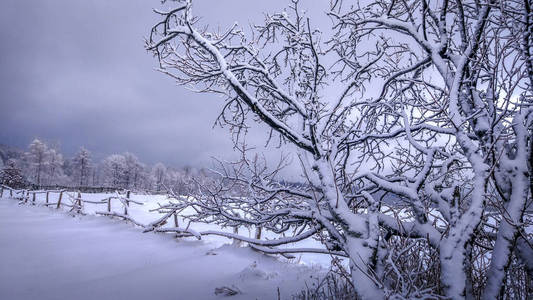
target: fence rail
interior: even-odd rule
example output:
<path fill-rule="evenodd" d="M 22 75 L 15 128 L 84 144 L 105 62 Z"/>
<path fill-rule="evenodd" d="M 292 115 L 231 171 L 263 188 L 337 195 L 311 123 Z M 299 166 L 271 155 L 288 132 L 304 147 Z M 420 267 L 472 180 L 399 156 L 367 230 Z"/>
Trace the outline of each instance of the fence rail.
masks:
<path fill-rule="evenodd" d="M 45 202 L 41 205 L 48 206 L 55 206 L 57 210 L 62 207 L 69 207 L 71 211 L 78 213 L 83 213 L 84 204 L 88 203 L 107 206 L 107 211 L 97 211 L 96 214 L 106 215 L 110 215 L 123 218 L 128 219 L 137 224 L 139 223 L 128 217 L 128 209 L 131 203 L 139 205 L 143 205 L 143 203 L 130 199 L 131 191 L 127 190 L 121 191 L 114 190 L 115 195 L 96 201 L 82 198 L 82 191 L 78 190 L 78 191 L 71 192 L 66 189 L 42 190 L 44 189 L 34 190 L 27 189 L 17 190 L 5 185 L 0 185 L 0 197 L 3 197 L 5 191 L 8 191 L 11 198 L 18 200 L 23 203 L 37 204 L 37 194 L 45 194 Z M 119 201 L 122 205 L 123 213 L 120 213 L 112 211 L 112 200 Z M 51 195 L 57 194 L 57 202 L 51 202 Z M 70 201 L 70 204 L 64 201 L 66 195 Z"/>
<path fill-rule="evenodd" d="M 158 191 L 159 190 L 139 189 L 119 188 L 115 187 L 99 186 L 78 186 L 56 185 L 40 185 L 32 184 L 25 188 L 31 190 L 63 190 L 71 192 L 94 193 L 113 193 L 118 190 L 122 191 L 123 190 L 132 190 L 136 192 L 140 192 L 150 194 L 165 195 L 167 194 L 166 190 Z"/>
<path fill-rule="evenodd" d="M 179 215 L 186 207 L 169 207 L 161 204 L 159 208 L 150 210 L 151 211 L 157 211 L 164 215 L 149 224 L 142 224 L 131 217 L 129 213 L 130 204 L 143 205 L 144 203 L 131 199 L 131 190 L 126 190 L 118 191 L 113 189 L 114 195 L 98 200 L 83 199 L 81 190 L 74 191 L 70 191 L 66 189 L 59 189 L 55 186 L 52 190 L 38 189 L 33 190 L 27 189 L 17 190 L 5 185 L 0 185 L 0 199 L 8 191 L 9 197 L 16 200 L 23 204 L 38 205 L 59 209 L 63 207 L 70 209 L 69 212 L 79 214 L 85 214 L 84 211 L 85 204 L 101 205 L 106 207 L 106 210 L 98 211 L 93 212 L 97 215 L 112 217 L 122 219 L 142 228 L 144 232 L 173 233 L 177 238 L 182 237 L 194 237 L 200 240 L 203 235 L 217 235 L 232 239 L 235 245 L 245 241 L 237 236 L 238 228 L 234 228 L 234 235 L 228 235 L 227 233 L 214 231 L 198 232 L 190 228 L 191 222 L 190 220 L 185 228 L 179 227 Z M 112 203 L 117 201 L 121 204 L 121 211 L 112 210 Z M 37 198 L 38 194 L 45 194 L 44 202 L 38 203 Z M 174 224 L 170 227 L 163 227 L 167 224 Z M 166 194 L 170 198 L 177 197 Z"/>

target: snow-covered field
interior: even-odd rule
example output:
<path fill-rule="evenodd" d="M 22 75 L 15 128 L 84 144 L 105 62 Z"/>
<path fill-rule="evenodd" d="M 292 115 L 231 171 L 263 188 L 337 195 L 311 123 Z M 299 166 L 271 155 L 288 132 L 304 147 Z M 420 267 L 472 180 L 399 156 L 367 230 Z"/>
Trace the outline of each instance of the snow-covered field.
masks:
<path fill-rule="evenodd" d="M 260 254 L 247 247 L 236 247 L 229 244 L 231 240 L 215 236 L 204 237 L 201 242 L 192 238 L 175 240 L 171 234 L 142 233 L 142 229 L 120 220 L 94 215 L 95 211 L 106 211 L 106 205 L 87 204 L 84 208 L 85 216 L 70 215 L 63 210 L 29 205 L 20 205 L 5 194 L 0 201 L 0 299 L 219 299 L 225 296 L 215 294 L 215 288 L 225 286 L 240 290 L 240 294 L 230 297 L 234 299 L 278 299 L 278 289 L 282 299 L 289 299 L 301 290 L 316 283 L 318 278 L 325 270 L 315 264 L 327 265 L 329 257 L 322 255 L 304 255 L 299 264 Z M 140 223 L 147 224 L 157 219 L 160 215 L 150 210 L 167 201 L 165 196 L 132 195 L 132 199 L 145 204 L 139 205 L 132 204 L 129 211 L 130 216 Z M 105 194 L 82 194 L 82 198 L 88 200 L 99 200 L 110 196 Z M 198 230 L 213 229 L 212 225 L 192 224 L 191 228 Z M 117 200 L 112 209 L 121 213 L 122 205 Z M 44 203 L 44 194 L 38 194 L 36 203 Z M 56 202 L 58 194 L 50 194 L 50 202 Z M 308 246 L 318 242 L 308 241 L 308 245 L 297 246 Z"/>

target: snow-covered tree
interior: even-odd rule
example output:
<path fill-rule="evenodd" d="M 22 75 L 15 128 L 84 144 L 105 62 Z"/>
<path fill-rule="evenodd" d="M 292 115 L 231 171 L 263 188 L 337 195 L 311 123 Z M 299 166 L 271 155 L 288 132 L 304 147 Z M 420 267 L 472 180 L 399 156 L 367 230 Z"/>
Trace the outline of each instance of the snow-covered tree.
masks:
<path fill-rule="evenodd" d="M 6 163 L 0 171 L 0 184 L 8 186 L 12 188 L 17 189 L 25 188 L 28 183 L 24 177 L 21 169 L 17 166 L 17 162 L 13 159 L 8 159 Z"/>
<path fill-rule="evenodd" d="M 42 181 L 44 175 L 49 162 L 48 159 L 49 150 L 46 144 L 42 142 L 38 139 L 34 139 L 31 143 L 28 148 L 28 152 L 24 153 L 24 159 L 27 165 L 27 168 L 25 168 L 28 177 L 37 185 L 41 185 Z"/>
<path fill-rule="evenodd" d="M 102 164 L 94 166 L 91 170 L 90 177 L 90 181 L 91 185 L 95 187 L 99 186 L 103 186 L 102 178 L 101 174 L 102 172 L 101 168 Z"/>
<path fill-rule="evenodd" d="M 123 154 L 125 162 L 124 177 L 124 183 L 126 188 L 131 188 L 136 189 L 140 187 L 145 180 L 146 176 L 144 172 L 145 167 L 134 154 L 127 152 Z"/>
<path fill-rule="evenodd" d="M 24 155 L 23 159 L 24 163 L 24 172 L 31 181 L 38 186 L 45 184 L 58 184 L 65 183 L 66 179 L 63 173 L 63 156 L 57 149 L 48 147 L 48 145 L 38 139 L 34 139 L 30 144 L 27 151 Z"/>
<path fill-rule="evenodd" d="M 407 298 L 475 298 L 494 299 L 505 293 L 515 295 L 505 279 L 518 274 L 510 271 L 529 261 L 514 245 L 531 241 L 531 213 L 526 211 L 531 202 L 531 132 L 533 119 L 531 49 L 530 2 L 496 1 L 411 1 L 377 0 L 364 2 L 332 1 L 326 15 L 334 26 L 322 32 L 299 7 L 299 1 L 293 0 L 289 10 L 267 15 L 263 24 L 255 25 L 253 35 L 236 25 L 221 32 L 211 32 L 193 15 L 191 1 L 179 1 L 174 10 L 156 11 L 162 18 L 152 30 L 146 47 L 157 56 L 162 71 L 183 85 L 192 85 L 200 92 L 222 94 L 228 99 L 219 119 L 239 134 L 250 118 L 267 125 L 278 139 L 295 147 L 307 185 L 293 186 L 282 185 L 276 176 L 284 161 L 271 170 L 258 158 L 249 159 L 243 146 L 243 159 L 235 165 L 221 164 L 220 179 L 204 186 L 194 200 L 183 198 L 161 209 L 167 212 L 192 205 L 198 213 L 191 217 L 194 221 L 213 222 L 228 226 L 253 226 L 279 233 L 293 231 L 294 237 L 266 240 L 210 231 L 202 234 L 217 234 L 240 239 L 267 253 L 322 252 L 347 257 L 355 292 L 364 299 Z M 328 249 L 281 249 L 277 246 L 312 237 L 320 239 Z M 394 206 L 385 201 L 389 195 L 396 199 Z M 523 281 L 525 287 L 529 277 L 512 277 Z M 234 188 L 245 194 L 235 198 Z"/>
<path fill-rule="evenodd" d="M 165 187 L 167 179 L 167 170 L 166 166 L 162 163 L 158 163 L 153 166 L 153 167 L 151 171 L 151 175 L 153 184 L 153 189 L 157 191 L 161 191 L 165 189 Z"/>
<path fill-rule="evenodd" d="M 119 188 L 126 188 L 126 160 L 124 156 L 119 154 L 113 154 L 104 159 L 101 166 L 102 172 L 102 182 L 106 185 L 110 187 Z"/>
<path fill-rule="evenodd" d="M 108 186 L 117 188 L 140 189 L 147 186 L 148 178 L 145 165 L 139 161 L 139 159 L 132 153 L 127 152 L 123 154 L 117 154 L 111 155 L 102 161 L 101 167 L 102 175 L 102 181 Z"/>
<path fill-rule="evenodd" d="M 90 175 L 92 166 L 92 160 L 90 151 L 83 147 L 82 146 L 73 158 L 71 165 L 74 182 L 80 186 L 85 186 L 89 184 Z"/>
<path fill-rule="evenodd" d="M 46 166 L 46 183 L 50 185 L 65 183 L 65 180 L 63 172 L 63 158 L 62 154 L 57 151 L 59 150 L 53 149 L 48 149 L 46 156 L 47 161 Z"/>

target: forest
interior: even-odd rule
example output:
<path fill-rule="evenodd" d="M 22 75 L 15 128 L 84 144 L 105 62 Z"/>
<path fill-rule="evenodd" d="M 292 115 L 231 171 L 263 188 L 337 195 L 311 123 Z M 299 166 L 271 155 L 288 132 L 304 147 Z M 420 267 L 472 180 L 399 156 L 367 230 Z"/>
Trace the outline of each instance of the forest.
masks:
<path fill-rule="evenodd" d="M 137 156 L 129 152 L 109 155 L 100 161 L 94 161 L 90 150 L 80 147 L 73 157 L 65 157 L 56 146 L 51 146 L 38 139 L 34 139 L 25 150 L 4 146 L 0 148 L 0 183 L 15 188 L 68 187 L 73 189 L 88 188 L 105 188 L 109 190 L 126 189 L 159 193 L 173 190 L 181 194 L 186 194 L 190 186 L 195 185 L 191 178 L 195 177 L 209 176 L 207 171 L 190 167 L 184 168 L 167 167 L 162 163 L 157 163 L 152 166 L 141 162 Z"/>

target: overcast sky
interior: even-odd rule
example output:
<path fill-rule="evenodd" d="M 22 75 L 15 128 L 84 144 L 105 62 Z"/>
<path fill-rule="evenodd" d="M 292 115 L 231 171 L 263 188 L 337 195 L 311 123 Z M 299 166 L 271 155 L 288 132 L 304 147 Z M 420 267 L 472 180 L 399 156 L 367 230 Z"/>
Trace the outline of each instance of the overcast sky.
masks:
<path fill-rule="evenodd" d="M 211 156 L 230 157 L 232 149 L 229 135 L 225 129 L 213 129 L 212 125 L 223 103 L 221 98 L 211 95 L 198 95 L 174 84 L 172 80 L 155 71 L 156 61 L 143 47 L 144 39 L 157 19 L 151 8 L 161 8 L 159 0 L 90 0 L 83 1 L 61 0 L 1 0 L 0 5 L 0 143 L 25 148 L 33 138 L 38 137 L 51 142 L 59 142 L 62 152 L 70 156 L 81 146 L 88 148 L 100 159 L 103 155 L 128 151 L 136 154 L 146 163 L 162 162 L 176 166 L 201 166 L 209 164 Z M 286 1 L 214 0 L 196 0 L 193 13 L 204 18 L 205 23 L 224 25 L 231 24 L 236 20 L 243 24 L 263 19 L 263 12 L 273 12 L 285 6 Z"/>

